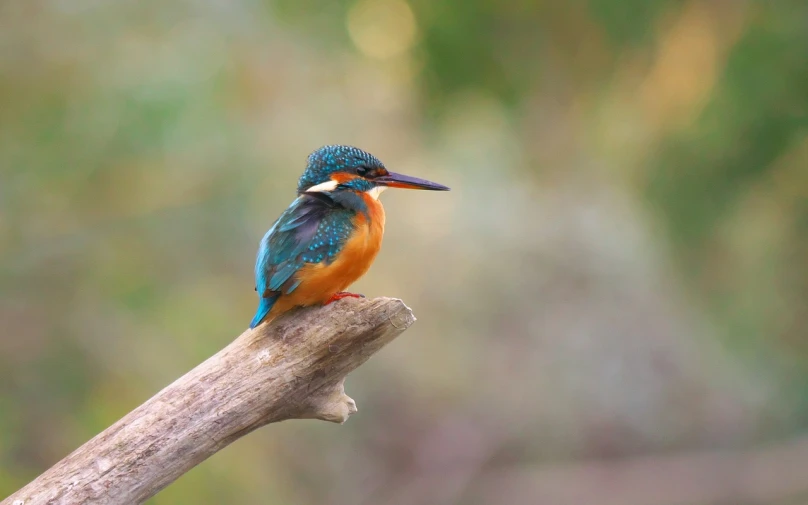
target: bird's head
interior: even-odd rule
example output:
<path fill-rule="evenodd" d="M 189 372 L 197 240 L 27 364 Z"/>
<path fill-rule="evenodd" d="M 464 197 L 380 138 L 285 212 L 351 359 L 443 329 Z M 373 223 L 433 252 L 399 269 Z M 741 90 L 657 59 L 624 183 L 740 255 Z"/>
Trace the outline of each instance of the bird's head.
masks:
<path fill-rule="evenodd" d="M 354 147 L 337 145 L 323 147 L 315 151 L 309 156 L 307 166 L 298 183 L 298 193 L 315 193 L 319 192 L 330 193 L 345 191 L 364 192 L 376 199 L 382 191 L 388 187 L 442 191 L 450 190 L 448 187 L 425 180 L 388 171 L 382 162 L 373 155 Z"/>

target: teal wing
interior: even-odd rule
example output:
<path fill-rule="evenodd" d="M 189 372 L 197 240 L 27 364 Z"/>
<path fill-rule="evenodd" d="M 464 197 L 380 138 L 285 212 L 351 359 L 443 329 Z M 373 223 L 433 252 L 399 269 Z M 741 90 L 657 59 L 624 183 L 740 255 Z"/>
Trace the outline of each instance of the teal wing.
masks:
<path fill-rule="evenodd" d="M 254 328 L 264 319 L 280 296 L 293 292 L 301 284 L 295 274 L 307 263 L 330 263 L 341 250 L 353 230 L 353 211 L 337 206 L 328 196 L 314 195 L 302 195 L 283 213 L 261 240 L 256 260 L 255 271 L 256 290 L 259 296 L 259 307 L 249 327 Z"/>

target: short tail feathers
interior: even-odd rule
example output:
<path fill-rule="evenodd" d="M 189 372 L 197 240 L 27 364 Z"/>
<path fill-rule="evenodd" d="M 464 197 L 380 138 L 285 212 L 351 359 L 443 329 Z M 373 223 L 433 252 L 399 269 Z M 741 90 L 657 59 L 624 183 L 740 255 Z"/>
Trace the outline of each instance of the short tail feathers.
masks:
<path fill-rule="evenodd" d="M 270 311 L 274 304 L 277 299 L 276 297 L 267 298 L 261 297 L 257 311 L 253 319 L 250 324 L 250 329 L 257 327 L 264 319 Z"/>

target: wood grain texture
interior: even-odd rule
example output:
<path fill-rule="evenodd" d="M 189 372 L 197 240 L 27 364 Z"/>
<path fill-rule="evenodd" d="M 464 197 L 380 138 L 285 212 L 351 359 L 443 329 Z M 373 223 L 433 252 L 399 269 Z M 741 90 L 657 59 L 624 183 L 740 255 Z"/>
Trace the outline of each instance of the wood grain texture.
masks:
<path fill-rule="evenodd" d="M 122 504 L 141 503 L 201 462 L 237 439 L 266 424 L 295 418 L 312 418 L 341 423 L 357 410 L 355 402 L 344 393 L 343 383 L 347 375 L 416 321 L 410 309 L 397 299 L 378 298 L 374 299 L 344 299 L 325 307 L 310 307 L 282 315 L 273 322 L 245 332 L 221 351 L 195 368 L 62 460 L 29 484 L 3 501 L 0 505 L 88 504 Z"/>

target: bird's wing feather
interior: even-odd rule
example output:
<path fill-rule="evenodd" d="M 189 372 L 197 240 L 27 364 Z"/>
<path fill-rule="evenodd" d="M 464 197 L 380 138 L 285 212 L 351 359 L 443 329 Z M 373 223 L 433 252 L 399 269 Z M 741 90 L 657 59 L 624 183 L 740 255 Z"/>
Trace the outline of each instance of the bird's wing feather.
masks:
<path fill-rule="evenodd" d="M 256 289 L 261 297 L 268 298 L 291 293 L 300 283 L 295 277 L 296 272 L 307 263 L 331 262 L 342 248 L 353 230 L 353 211 L 337 206 L 329 199 L 307 195 L 303 195 L 296 200 L 280 217 L 264 237 L 261 242 L 256 263 Z"/>

